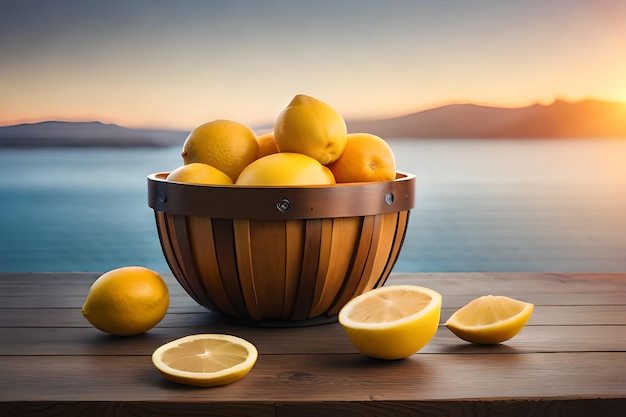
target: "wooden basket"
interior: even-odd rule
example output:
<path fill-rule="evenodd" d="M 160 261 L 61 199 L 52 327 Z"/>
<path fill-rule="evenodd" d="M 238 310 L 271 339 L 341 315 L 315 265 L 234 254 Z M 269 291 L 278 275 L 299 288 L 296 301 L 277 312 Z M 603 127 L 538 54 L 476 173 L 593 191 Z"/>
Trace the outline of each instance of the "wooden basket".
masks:
<path fill-rule="evenodd" d="M 155 212 L 156 224 L 163 253 L 173 274 L 189 295 L 200 305 L 246 322 L 261 325 L 278 325 L 295 326 L 334 321 L 340 309 L 353 297 L 384 284 L 399 255 L 407 229 L 410 210 L 414 205 L 415 175 L 398 172 L 396 180 L 388 182 L 339 184 L 334 186 L 274 187 L 211 186 L 177 183 L 164 180 L 168 173 L 156 173 L 148 176 L 148 204 Z"/>

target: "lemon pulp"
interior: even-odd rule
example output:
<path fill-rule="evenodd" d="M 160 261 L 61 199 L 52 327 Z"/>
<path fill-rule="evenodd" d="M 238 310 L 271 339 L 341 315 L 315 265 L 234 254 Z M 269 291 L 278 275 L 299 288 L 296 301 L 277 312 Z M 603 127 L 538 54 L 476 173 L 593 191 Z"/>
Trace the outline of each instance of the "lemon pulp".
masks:
<path fill-rule="evenodd" d="M 217 334 L 200 334 L 183 337 L 170 342 L 156 349 L 152 356 L 152 360 L 154 365 L 166 379 L 183 384 L 206 387 L 223 385 L 235 382 L 247 375 L 254 365 L 258 357 L 257 349 L 249 342 L 236 336 Z"/>
<path fill-rule="evenodd" d="M 473 300 L 455 312 L 445 323 L 446 327 L 463 340 L 479 344 L 497 344 L 510 339 L 519 333 L 526 324 L 534 309 L 533 304 L 503 296 L 486 295 Z"/>
<path fill-rule="evenodd" d="M 358 296 L 346 304 L 339 313 L 338 319 L 353 345 L 362 353 L 368 356 L 381 359 L 399 359 L 407 357 L 417 352 L 433 338 L 437 330 L 440 317 L 442 298 L 438 292 L 427 288 L 410 285 L 398 285 L 375 289 Z"/>

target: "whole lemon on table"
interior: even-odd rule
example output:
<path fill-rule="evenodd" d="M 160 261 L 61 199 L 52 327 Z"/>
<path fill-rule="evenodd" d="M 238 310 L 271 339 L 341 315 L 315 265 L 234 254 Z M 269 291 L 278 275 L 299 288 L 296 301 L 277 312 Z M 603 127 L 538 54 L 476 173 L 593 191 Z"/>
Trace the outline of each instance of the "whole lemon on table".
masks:
<path fill-rule="evenodd" d="M 259 146 L 254 132 L 247 126 L 234 121 L 220 119 L 203 124 L 195 128 L 184 141 L 182 155 L 184 164 L 197 163 L 207 164 L 227 174 L 234 182 L 244 167 L 256 159 Z"/>
<path fill-rule="evenodd" d="M 396 176 L 396 166 L 394 153 L 385 140 L 375 135 L 367 133 L 352 133 L 347 135 L 347 143 L 345 149 L 339 158 L 328 166 L 334 174 L 337 183 L 393 181 Z"/>
<path fill-rule="evenodd" d="M 130 336 L 143 333 L 152 328 L 162 320 L 166 313 L 169 306 L 169 292 L 166 284 L 158 273 L 140 266 L 129 266 L 112 270 L 103 274 L 92 284 L 82 309 L 82 314 L 93 326 L 107 333 L 120 336 Z"/>
<path fill-rule="evenodd" d="M 244 169 L 237 180 L 235 185 L 256 186 L 290 186 L 313 185 L 331 185 L 335 183 L 333 175 L 331 171 L 316 160 L 306 155 L 295 153 L 288 153 L 280 152 L 263 157 L 253 162 Z"/>
<path fill-rule="evenodd" d="M 233 180 L 228 175 L 209 165 L 201 163 L 192 163 L 182 166 L 169 173 L 165 180 L 178 182 L 198 184 L 219 185 L 226 185 L 233 184 Z"/>
<path fill-rule="evenodd" d="M 335 161 L 342 153 L 346 145 L 347 128 L 343 117 L 329 105 L 315 98 L 301 94 L 294 97 L 289 104 L 277 117 L 274 128 L 274 134 L 277 147 L 280 152 L 300 153 L 310 156 L 325 165 Z"/>

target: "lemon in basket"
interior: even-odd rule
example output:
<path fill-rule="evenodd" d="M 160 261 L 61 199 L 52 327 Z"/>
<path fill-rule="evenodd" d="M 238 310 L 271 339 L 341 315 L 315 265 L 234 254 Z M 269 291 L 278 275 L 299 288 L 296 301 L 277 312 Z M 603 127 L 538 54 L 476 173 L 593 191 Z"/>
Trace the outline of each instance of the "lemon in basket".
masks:
<path fill-rule="evenodd" d="M 303 154 L 293 153 L 281 152 L 268 155 L 254 161 L 243 170 L 236 181 L 236 185 L 251 186 L 290 186 L 313 185 L 330 185 L 335 184 L 335 179 L 330 169 L 323 165 L 313 158 Z"/>
<path fill-rule="evenodd" d="M 315 98 L 302 94 L 295 96 L 285 109 L 277 117 L 274 127 L 275 142 L 278 150 L 282 152 L 300 153 L 310 156 L 325 165 L 334 161 L 339 157 L 345 148 L 347 139 L 347 126 L 342 116 L 331 106 Z"/>
<path fill-rule="evenodd" d="M 340 311 L 338 319 L 353 345 L 363 354 L 375 358 L 391 360 L 405 358 L 415 353 L 425 346 L 434 336 L 438 328 L 442 301 L 442 296 L 437 292 L 431 289 L 412 285 L 397 285 L 378 288 L 362 294 L 349 301 Z"/>
<path fill-rule="evenodd" d="M 352 133 L 347 135 L 347 143 L 345 148 L 340 157 L 328 166 L 335 178 L 337 183 L 393 181 L 396 177 L 396 170 L 395 157 L 393 151 L 384 139 L 372 134 L 362 133 Z"/>
<path fill-rule="evenodd" d="M 182 157 L 185 165 L 192 163 L 202 163 L 207 164 L 228 175 L 234 182 L 242 170 L 249 164 L 256 159 L 259 147 L 254 131 L 247 126 L 235 121 L 219 119 L 201 125 L 192 130 L 183 145 Z"/>
<path fill-rule="evenodd" d="M 178 167 L 167 175 L 166 180 L 171 181 L 196 184 L 220 185 L 226 185 L 233 184 L 233 180 L 226 174 L 207 164 L 201 163 L 191 163 Z"/>

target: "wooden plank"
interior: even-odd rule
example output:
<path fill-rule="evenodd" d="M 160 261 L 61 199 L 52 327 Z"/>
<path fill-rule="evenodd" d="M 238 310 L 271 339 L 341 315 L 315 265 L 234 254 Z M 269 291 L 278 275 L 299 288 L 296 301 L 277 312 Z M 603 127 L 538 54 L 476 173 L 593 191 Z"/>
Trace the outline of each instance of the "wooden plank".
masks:
<path fill-rule="evenodd" d="M 278 404 L 277 416 L 284 417 L 369 417 L 422 416 L 436 417 L 453 416 L 470 416 L 474 417 L 501 416 L 586 417 L 594 416 L 613 417 L 623 417 L 626 409 L 626 399 L 610 399 L 606 400 L 588 399 L 547 399 L 538 400 L 517 399 L 513 400 L 491 401 L 387 401 L 338 402 L 284 403 Z"/>
<path fill-rule="evenodd" d="M 59 308 L 80 308 L 84 304 L 89 287 L 85 288 L 83 292 L 79 294 L 65 294 L 61 293 L 64 287 L 54 290 L 47 294 L 38 294 L 18 296 L 6 295 L 10 293 L 3 290 L 0 296 L 0 307 L 5 308 L 18 309 L 26 307 L 35 308 L 48 308 L 52 309 Z M 170 303 L 172 307 L 181 306 L 191 306 L 196 304 L 192 298 L 185 294 L 178 294 L 174 293 L 170 295 Z"/>
<path fill-rule="evenodd" d="M 119 337 L 111 336 L 90 327 L 80 328 L 53 327 L 44 329 L 36 328 L 0 328 L 1 338 L 12 342 L 0 344 L 0 355 L 150 355 L 158 346 L 176 338 L 197 333 L 222 333 L 233 334 L 254 343 L 261 354 L 310 354 L 333 353 L 357 353 L 356 349 L 351 345 L 342 328 L 336 323 L 329 325 L 289 329 L 273 329 L 238 327 L 218 325 L 207 327 L 156 327 L 145 334 L 133 337 Z M 512 339 L 498 346 L 482 346 L 470 344 L 458 338 L 441 325 L 432 341 L 416 354 L 482 353 L 486 354 L 594 351 L 615 352 L 626 352 L 626 326 L 528 326 Z"/>
<path fill-rule="evenodd" d="M 444 288 L 449 295 L 473 296 L 484 295 L 486 290 L 496 293 L 503 291 L 521 296 L 532 296 L 538 293 L 556 295 L 566 294 L 570 295 L 608 293 L 617 292 L 621 294 L 626 294 L 626 274 L 622 273 L 397 273 L 392 275 L 393 283 L 408 283 L 418 285 L 426 284 L 434 288 Z"/>
<path fill-rule="evenodd" d="M 476 417 L 499 416 L 525 416 L 536 415 L 544 417 L 587 417 L 591 416 L 614 417 L 623 417 L 626 406 L 626 399 L 567 399 L 535 400 L 519 400 L 487 401 L 371 401 L 352 402 L 346 401 L 323 402 L 245 403 L 205 403 L 149 401 L 133 402 L 97 401 L 55 402 L 51 401 L 33 402 L 13 402 L 0 404 L 0 415 L 15 416 L 85 416 L 122 417 L 163 416 L 193 416 L 216 417 L 226 416 L 239 417 L 268 417 L 272 416 L 285 417 L 365 417 L 420 416 L 442 416 L 465 415 Z"/>
<path fill-rule="evenodd" d="M 526 326 L 547 325 L 561 325 L 565 326 L 584 325 L 626 325 L 626 305 L 583 305 L 581 306 L 537 306 Z M 89 325 L 76 308 L 24 308 L 16 309 L 0 308 L 0 328 L 5 327 L 85 327 Z M 191 304 L 181 307 L 170 307 L 166 316 L 158 327 L 173 327 L 207 328 L 218 327 L 222 328 L 227 325 L 238 327 L 235 322 L 195 304 Z M 443 308 L 441 314 L 441 323 L 445 322 L 455 310 L 455 308 Z"/>
<path fill-rule="evenodd" d="M 244 379 L 230 385 L 208 389 L 189 388 L 164 380 L 153 366 L 149 356 L 32 356 L 18 361 L 12 357 L 0 356 L 0 368 L 4 371 L 0 383 L 0 402 L 15 401 L 159 401 L 219 403 L 247 403 L 288 402 L 297 403 L 337 401 L 448 401 L 467 400 L 494 401 L 524 399 L 565 399 L 626 398 L 623 367 L 618 365 L 626 363 L 626 352 L 602 353 L 545 353 L 521 355 L 513 354 L 483 355 L 477 354 L 422 355 L 399 361 L 380 361 L 353 354 L 299 355 L 262 355 L 253 369 Z"/>
<path fill-rule="evenodd" d="M 170 416 L 175 417 L 186 416 L 221 417 L 225 416 L 240 417 L 276 417 L 276 405 L 272 403 L 220 402 L 213 402 L 209 404 L 196 402 L 192 403 L 187 403 L 172 401 L 104 401 L 74 401 L 70 402 L 38 401 L 0 403 L 0 416 L 7 416 L 70 417 L 74 416 L 81 417 L 85 416 L 96 417 L 149 417 L 156 416 L 163 417 Z"/>
<path fill-rule="evenodd" d="M 35 402 L 13 402 L 0 404 L 0 415 L 15 416 L 85 416 L 122 417 L 163 416 L 193 416 L 216 417 L 226 416 L 239 417 L 320 417 L 379 417 L 412 416 L 450 416 L 463 415 L 476 417 L 499 416 L 526 416 L 535 415 L 545 417 L 587 417 L 591 416 L 614 417 L 623 417 L 626 406 L 626 399 L 568 399 L 532 400 L 522 399 L 520 400 L 486 401 L 363 401 L 359 402 L 339 401 L 316 402 L 246 403 L 217 403 L 145 401 L 137 402 L 94 401 L 58 402 L 49 401 Z"/>
<path fill-rule="evenodd" d="M 497 346 L 478 346 L 463 342 L 441 325 L 435 338 L 420 352 L 402 361 L 375 361 L 356 352 L 338 323 L 319 326 L 277 329 L 240 326 L 195 304 L 170 275 L 164 275 L 172 292 L 171 309 L 162 323 L 144 335 L 129 338 L 111 337 L 91 327 L 79 312 L 87 291 L 99 273 L 40 274 L 20 273 L 0 273 L 0 360 L 0 416 L 33 413 L 44 415 L 213 415 L 310 416 L 315 415 L 370 416 L 408 414 L 433 415 L 588 415 L 619 416 L 626 415 L 626 274 L 393 274 L 388 285 L 406 283 L 429 286 L 445 295 L 441 321 L 471 298 L 488 293 L 500 293 L 536 303 L 536 310 L 525 329 L 512 340 Z M 232 333 L 254 342 L 260 353 L 258 364 L 245 379 L 229 386 L 210 389 L 184 387 L 165 381 L 152 366 L 149 355 L 160 345 L 175 338 L 198 332 Z"/>
<path fill-rule="evenodd" d="M 626 274 L 524 274 L 518 273 L 496 274 L 440 274 L 392 274 L 386 285 L 404 284 L 408 283 L 430 287 L 444 294 L 444 308 L 459 308 L 474 298 L 485 294 L 504 295 L 534 303 L 536 305 L 626 305 Z M 0 306 L 7 308 L 25 308 L 23 297 L 28 297 L 28 307 L 37 308 L 65 308 L 82 306 L 91 283 L 97 278 L 98 274 L 70 273 L 66 274 L 52 273 L 41 274 L 19 273 L 0 273 Z M 171 275 L 164 275 L 171 294 L 171 307 L 176 308 L 196 305 L 193 301 Z"/>
<path fill-rule="evenodd" d="M 526 287 L 531 284 L 539 281 L 547 292 L 561 292 L 563 286 L 573 282 L 586 286 L 585 290 L 592 289 L 597 289 L 598 284 L 605 286 L 609 283 L 619 281 L 623 282 L 626 278 L 626 273 L 616 274 L 603 273 L 599 274 L 590 274 L 568 273 L 564 274 L 546 273 L 504 273 L 500 274 L 492 273 L 392 273 L 389 279 L 394 283 L 401 284 L 409 283 L 416 284 L 424 284 L 420 281 L 444 283 L 452 287 L 448 289 L 464 295 L 467 291 L 479 289 L 487 285 L 502 283 L 509 289 L 513 286 Z M 47 290 L 67 285 L 73 287 L 87 287 L 101 274 L 97 272 L 73 272 L 61 273 L 57 272 L 43 273 L 14 273 L 0 272 L 0 287 L 10 289 L 17 295 L 20 288 L 29 287 L 27 291 L 37 291 L 38 288 Z M 178 289 L 178 285 L 174 277 L 168 273 L 161 274 L 168 284 L 173 285 Z M 82 288 L 78 291 L 72 293 L 83 293 Z M 31 295 L 29 292 L 20 295 Z M 620 289 L 624 291 L 623 284 Z M 571 288 L 567 291 L 571 292 Z"/>

